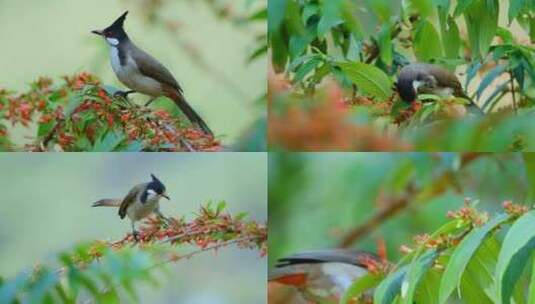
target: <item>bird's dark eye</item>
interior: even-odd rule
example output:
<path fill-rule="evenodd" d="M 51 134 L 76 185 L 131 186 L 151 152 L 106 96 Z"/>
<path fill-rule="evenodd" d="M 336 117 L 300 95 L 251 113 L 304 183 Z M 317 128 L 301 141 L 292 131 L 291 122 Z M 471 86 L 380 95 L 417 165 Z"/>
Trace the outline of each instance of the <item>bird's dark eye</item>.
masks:
<path fill-rule="evenodd" d="M 418 81 L 422 81 L 423 80 L 423 76 L 420 74 L 416 76 L 416 80 Z"/>

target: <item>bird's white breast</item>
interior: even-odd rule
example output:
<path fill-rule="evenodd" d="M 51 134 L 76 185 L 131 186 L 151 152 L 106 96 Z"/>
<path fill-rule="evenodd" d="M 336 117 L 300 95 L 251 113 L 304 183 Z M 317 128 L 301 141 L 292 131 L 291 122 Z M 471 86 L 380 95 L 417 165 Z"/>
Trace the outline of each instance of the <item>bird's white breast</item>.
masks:
<path fill-rule="evenodd" d="M 157 81 L 140 73 L 137 65 L 130 55 L 125 55 L 125 65 L 121 65 L 118 48 L 114 46 L 110 46 L 110 55 L 112 68 L 119 80 L 129 88 L 138 92 L 154 97 L 162 95 L 161 86 Z"/>
<path fill-rule="evenodd" d="M 155 209 L 159 208 L 159 203 L 160 197 L 156 195 L 151 195 L 149 194 L 145 203 L 141 203 L 140 196 L 139 194 L 135 202 L 131 204 L 127 210 L 127 214 L 130 219 L 134 221 L 137 221 L 146 217 L 152 213 Z"/>

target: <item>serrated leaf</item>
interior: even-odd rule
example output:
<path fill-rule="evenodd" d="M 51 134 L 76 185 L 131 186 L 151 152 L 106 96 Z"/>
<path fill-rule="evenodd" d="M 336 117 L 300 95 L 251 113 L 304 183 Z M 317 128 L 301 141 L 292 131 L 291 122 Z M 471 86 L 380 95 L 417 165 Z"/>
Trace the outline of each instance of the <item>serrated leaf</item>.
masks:
<path fill-rule="evenodd" d="M 504 239 L 501 251 L 498 258 L 498 262 L 496 267 L 496 271 L 498 298 L 499 303 L 509 304 L 516 284 L 535 248 L 535 209 L 528 212 L 515 221 L 507 233 Z"/>
<path fill-rule="evenodd" d="M 343 73 L 356 85 L 360 93 L 364 95 L 374 97 L 381 101 L 388 99 L 392 93 L 392 85 L 391 81 L 383 71 L 373 65 L 357 62 L 341 62 L 336 64 L 341 68 Z"/>
<path fill-rule="evenodd" d="M 441 281 L 439 295 L 439 303 L 446 303 L 448 298 L 455 288 L 460 286 L 462 276 L 470 260 L 490 232 L 497 226 L 508 220 L 509 216 L 506 214 L 499 214 L 484 225 L 480 227 L 476 228 L 467 235 L 464 238 L 453 252 L 446 267 Z"/>

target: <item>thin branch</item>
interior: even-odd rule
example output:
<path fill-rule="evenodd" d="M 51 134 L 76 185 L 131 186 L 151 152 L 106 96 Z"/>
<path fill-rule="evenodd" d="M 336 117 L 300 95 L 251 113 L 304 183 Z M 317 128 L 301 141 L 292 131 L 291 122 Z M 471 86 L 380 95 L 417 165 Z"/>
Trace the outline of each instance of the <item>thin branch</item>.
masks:
<path fill-rule="evenodd" d="M 517 115 L 518 110 L 518 106 L 517 104 L 515 91 L 514 84 L 514 76 L 512 70 L 509 70 L 509 72 L 511 88 L 512 95 L 513 107 L 515 115 Z"/>

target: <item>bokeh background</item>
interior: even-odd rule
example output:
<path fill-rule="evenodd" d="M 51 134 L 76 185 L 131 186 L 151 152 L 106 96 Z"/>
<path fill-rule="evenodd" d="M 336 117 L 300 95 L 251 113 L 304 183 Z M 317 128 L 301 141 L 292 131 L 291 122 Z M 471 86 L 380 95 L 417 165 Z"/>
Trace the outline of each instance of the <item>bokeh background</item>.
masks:
<path fill-rule="evenodd" d="M 125 28 L 131 39 L 140 47 L 162 62 L 174 75 L 183 88 L 187 99 L 206 121 L 225 144 L 232 145 L 264 114 L 265 108 L 257 100 L 266 93 L 266 61 L 265 56 L 249 63 L 248 58 L 258 46 L 258 38 L 265 34 L 265 22 L 239 22 L 266 4 L 257 0 L 165 0 L 161 1 L 141 0 L 51 0 L 47 1 L 31 0 L 0 0 L 0 41 L 3 41 L 0 54 L 0 87 L 20 91 L 28 89 L 28 84 L 41 76 L 49 76 L 58 81 L 61 76 L 83 71 L 95 73 L 107 84 L 123 88 L 114 75 L 109 62 L 107 45 L 103 39 L 89 32 L 94 29 L 101 29 L 109 25 L 126 10 L 130 11 L 125 24 Z M 148 97 L 135 93 L 132 97 L 136 102 L 145 103 Z M 30 131 L 22 131 L 19 137 L 36 133 Z"/>
<path fill-rule="evenodd" d="M 124 196 L 135 184 L 150 181 L 150 173 L 154 173 L 166 186 L 172 201 L 162 201 L 161 208 L 163 213 L 169 215 L 184 215 L 191 220 L 202 202 L 225 200 L 230 213 L 247 212 L 252 220 L 267 222 L 267 157 L 265 153 L 232 153 L 158 154 L 142 153 L 130 154 L 96 153 L 40 154 L 8 153 L 0 155 L 0 188 L 2 192 L 0 207 L 0 276 L 12 277 L 20 271 L 42 262 L 53 261 L 57 252 L 71 248 L 75 243 L 92 240 L 119 239 L 130 231 L 129 220 L 120 220 L 113 208 L 92 208 L 91 203 L 101 198 Z M 229 304 L 238 303 L 263 303 L 266 298 L 266 258 L 260 258 L 259 252 L 231 247 L 221 248 L 217 253 L 207 252 L 168 266 L 170 276 L 162 276 L 159 289 L 141 285 L 139 294 L 143 303 Z M 178 253 L 187 253 L 193 249 L 186 246 L 177 248 Z"/>
<path fill-rule="evenodd" d="M 446 212 L 462 207 L 466 198 L 479 201 L 478 208 L 492 214 L 501 208 L 502 201 L 509 200 L 518 203 L 533 204 L 533 176 L 535 169 L 526 156 L 518 153 L 504 154 L 407 153 L 271 153 L 269 160 L 269 265 L 273 266 L 275 260 L 283 256 L 305 250 L 338 247 L 356 227 L 361 227 L 382 210 L 386 210 L 405 199 L 404 204 L 387 217 L 369 226 L 365 234 L 350 242 L 349 247 L 377 252 L 377 244 L 384 240 L 389 260 L 397 261 L 401 254 L 399 249 L 402 244 L 412 245 L 412 239 L 416 234 L 431 233 L 447 221 Z"/>

